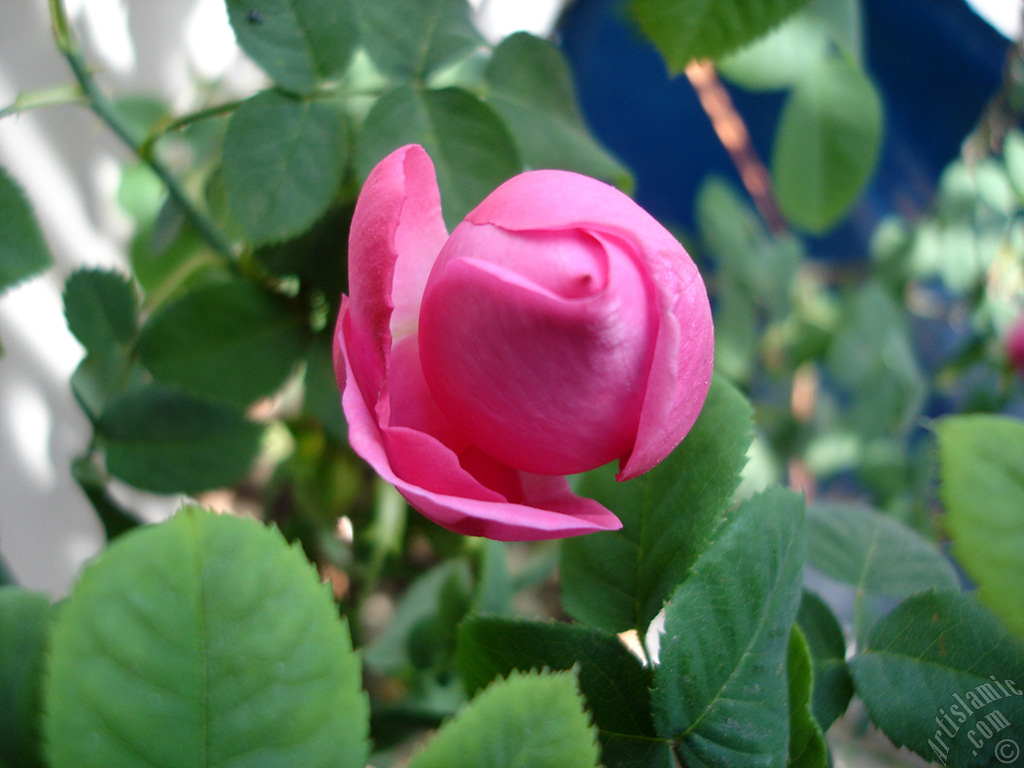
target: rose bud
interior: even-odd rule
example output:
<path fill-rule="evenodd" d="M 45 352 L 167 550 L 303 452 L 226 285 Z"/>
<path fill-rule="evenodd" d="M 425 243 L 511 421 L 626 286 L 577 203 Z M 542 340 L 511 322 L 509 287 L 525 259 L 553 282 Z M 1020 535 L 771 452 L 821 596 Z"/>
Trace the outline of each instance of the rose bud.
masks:
<path fill-rule="evenodd" d="M 622 527 L 614 514 L 593 500 L 574 495 L 565 477 L 619 460 L 618 480 L 635 478 L 665 458 L 690 430 L 708 393 L 713 359 L 713 328 L 706 291 L 698 271 L 680 243 L 621 191 L 593 179 L 564 171 L 530 171 L 508 180 L 489 196 L 448 236 L 441 215 L 440 197 L 432 163 L 421 146 L 406 146 L 389 155 L 370 173 L 356 205 L 349 242 L 349 296 L 343 296 L 335 337 L 335 362 L 352 448 L 424 515 L 457 533 L 507 540 L 548 539 Z"/>

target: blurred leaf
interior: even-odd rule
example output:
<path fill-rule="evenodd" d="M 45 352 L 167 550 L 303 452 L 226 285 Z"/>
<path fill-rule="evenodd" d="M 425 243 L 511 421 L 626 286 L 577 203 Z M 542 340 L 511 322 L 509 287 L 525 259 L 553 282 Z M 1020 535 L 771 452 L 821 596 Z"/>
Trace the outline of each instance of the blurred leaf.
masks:
<path fill-rule="evenodd" d="M 281 86 L 292 91 L 307 92 L 323 81 L 336 79 L 344 72 L 356 47 L 358 37 L 353 10 L 349 0 L 226 0 L 230 21 L 240 46 L 258 64 Z"/>
<path fill-rule="evenodd" d="M 71 466 L 71 474 L 97 513 L 104 530 L 105 537 L 109 542 L 123 533 L 140 525 L 140 520 L 109 496 L 106 486 L 110 479 L 104 476 L 87 455 L 74 461 Z"/>
<path fill-rule="evenodd" d="M 288 546 L 280 534 L 253 521 L 187 507 L 167 523 L 140 529 L 116 541 L 84 573 L 60 613 L 54 631 L 45 690 L 48 755 L 54 768 L 126 765 L 197 766 L 228 765 L 317 765 L 362 768 L 366 760 L 367 706 L 361 687 L 361 667 L 331 596 L 299 549 Z"/>
<path fill-rule="evenodd" d="M 442 66 L 467 55 L 485 43 L 471 20 L 469 4 L 464 0 L 354 0 L 363 44 L 372 60 L 386 75 L 423 81 Z"/>
<path fill-rule="evenodd" d="M 12 286 L 45 271 L 52 265 L 52 256 L 41 231 L 30 203 L 18 183 L 0 166 L 0 293 Z"/>
<path fill-rule="evenodd" d="M 673 765 L 669 743 L 657 736 L 652 718 L 649 687 L 652 675 L 616 636 L 586 626 L 478 616 L 467 619 L 460 628 L 458 644 L 459 669 L 467 692 L 471 693 L 514 671 L 576 669 L 580 689 L 592 714 L 602 745 L 602 764 L 608 768 L 621 766 L 668 767 Z"/>
<path fill-rule="evenodd" d="M 993 751 L 1001 737 L 978 739 L 977 724 L 985 720 L 987 726 L 997 726 L 996 713 L 1015 726 L 1024 722 L 1024 696 L 1005 687 L 1007 682 L 1018 687 L 1024 665 L 1024 648 L 970 594 L 931 592 L 910 597 L 871 629 L 865 648 L 849 662 L 858 694 L 864 701 L 873 721 L 896 745 L 908 747 L 926 759 L 957 766 L 994 765 Z"/>
<path fill-rule="evenodd" d="M 340 303 L 340 295 L 345 292 L 347 276 L 347 250 L 348 232 L 353 210 L 351 205 L 333 207 L 307 231 L 295 238 L 261 247 L 254 251 L 253 257 L 263 267 L 275 275 L 284 278 L 299 278 L 303 293 L 322 292 L 329 309 L 329 322 L 333 325 Z"/>
<path fill-rule="evenodd" d="M 307 411 L 319 421 L 331 435 L 341 442 L 347 442 L 347 422 L 341 406 L 341 395 L 334 368 L 330 343 L 330 339 L 319 339 L 310 344 L 306 358 L 305 389 L 304 406 Z"/>
<path fill-rule="evenodd" d="M 814 685 L 812 702 L 813 712 L 822 731 L 826 731 L 847 709 L 853 692 L 853 686 L 846 663 L 846 643 L 840 626 L 827 604 L 816 595 L 805 591 L 800 604 L 797 621 L 812 655 Z"/>
<path fill-rule="evenodd" d="M 767 34 L 718 62 L 718 70 L 729 80 L 749 90 L 780 90 L 796 86 L 805 73 L 828 55 L 830 38 L 822 23 L 805 11 L 793 16 Z"/>
<path fill-rule="evenodd" d="M 729 281 L 723 281 L 716 292 L 715 323 L 715 356 L 714 369 L 733 382 L 746 382 L 753 371 L 757 352 L 758 336 L 758 326 L 756 305 L 745 291 Z"/>
<path fill-rule="evenodd" d="M 232 116 L 224 139 L 223 154 L 224 178 L 229 205 L 237 221 L 254 244 L 277 242 L 301 234 L 326 212 L 339 188 L 348 153 L 347 131 L 341 115 L 335 108 L 321 101 L 302 100 L 277 91 L 264 91 L 251 98 Z"/>
<path fill-rule="evenodd" d="M 583 709 L 573 673 L 554 673 L 550 674 L 514 674 L 491 685 L 443 727 L 429 744 L 410 762 L 410 768 L 450 768 L 454 766 L 472 766 L 476 768 L 595 768 L 599 761 L 594 732 Z"/>
<path fill-rule="evenodd" d="M 652 699 L 659 734 L 678 740 L 678 752 L 685 765 L 785 766 L 789 715 L 784 705 L 787 695 L 786 661 L 788 640 L 799 605 L 805 546 L 802 497 L 776 488 L 745 501 L 714 543 L 704 551 L 690 575 L 669 601 Z"/>
<path fill-rule="evenodd" d="M 631 7 L 644 33 L 651 39 L 673 73 L 681 72 L 694 59 L 719 57 L 758 38 L 805 4 L 808 0 L 763 0 L 753 3 L 742 0 L 719 0 L 713 4 L 702 0 L 632 0 Z"/>
<path fill-rule="evenodd" d="M 786 217 L 795 225 L 816 234 L 826 231 L 841 219 L 856 201 L 873 173 L 881 144 L 882 124 L 881 101 L 870 80 L 851 60 L 843 57 L 830 57 L 813 65 L 800 80 L 788 98 L 779 121 L 772 158 L 772 175 L 780 208 Z"/>
<path fill-rule="evenodd" d="M 136 333 L 137 298 L 131 278 L 117 273 L 94 269 L 83 269 L 75 272 L 67 279 L 64 290 L 64 303 L 65 313 L 70 330 L 88 351 L 94 353 L 104 352 L 112 347 L 125 346 L 131 343 Z"/>
<path fill-rule="evenodd" d="M 148 94 L 134 94 L 116 100 L 115 107 L 122 124 L 126 127 L 133 143 L 140 146 L 150 135 L 153 130 L 162 122 L 172 117 L 171 111 L 167 103 L 157 96 Z"/>
<path fill-rule="evenodd" d="M 525 165 L 533 169 L 551 168 L 569 170 L 605 180 L 628 192 L 634 186 L 629 171 L 596 142 L 590 133 L 579 110 L 568 65 L 561 53 L 553 44 L 522 31 L 507 37 L 495 50 L 488 64 L 485 77 L 489 88 L 487 100 L 503 118 L 511 131 Z"/>
<path fill-rule="evenodd" d="M 451 648 L 454 649 L 455 628 L 464 615 L 451 615 L 451 608 L 443 605 L 446 596 L 455 598 L 456 610 L 468 608 L 471 579 L 465 562 L 453 559 L 444 562 L 418 577 L 404 592 L 392 618 L 381 635 L 366 648 L 363 655 L 366 665 L 384 674 L 397 674 L 416 666 L 421 668 L 434 662 L 437 654 L 443 654 L 447 649 L 440 646 L 443 640 L 451 640 Z M 446 623 L 446 618 L 455 620 Z"/>
<path fill-rule="evenodd" d="M 930 589 L 959 589 L 959 581 L 952 565 L 933 544 L 920 537 L 916 532 L 895 520 L 860 504 L 835 502 L 820 502 L 809 507 L 807 519 L 808 562 L 827 576 L 855 587 L 858 593 L 869 593 L 899 599 Z"/>
<path fill-rule="evenodd" d="M 918 416 L 924 400 L 926 385 L 917 363 L 909 333 L 906 314 L 900 305 L 876 282 L 868 281 L 848 300 L 845 314 L 827 356 L 829 370 L 839 385 L 847 389 L 853 400 L 849 407 L 849 417 L 860 433 L 868 438 L 908 432 Z"/>
<path fill-rule="evenodd" d="M 506 614 L 511 611 L 514 587 L 508 565 L 509 545 L 505 542 L 484 539 L 480 540 L 480 550 L 478 571 L 471 609 L 473 613 L 497 616 Z"/>
<path fill-rule="evenodd" d="M 1012 184 L 1019 201 L 1024 201 L 1024 134 L 1018 129 L 1014 128 L 1007 133 L 1003 143 L 1003 160 L 1005 164 L 1008 177 Z"/>
<path fill-rule="evenodd" d="M 0 590 L 0 724 L 0 764 L 8 768 L 44 768 L 42 743 L 40 738 L 41 722 L 41 686 L 47 637 L 56 611 L 45 595 L 12 586 L 2 586 Z"/>
<path fill-rule="evenodd" d="M 420 143 L 430 155 L 435 167 L 443 203 L 445 221 L 451 229 L 487 195 L 505 180 L 519 172 L 521 167 L 513 139 L 501 119 L 492 109 L 468 92 L 455 88 L 422 91 L 400 86 L 384 94 L 376 103 L 365 120 L 357 148 L 356 163 L 360 177 L 365 180 L 375 165 L 393 150 L 410 143 Z"/>
<path fill-rule="evenodd" d="M 302 317 L 289 309 L 281 300 L 253 284 L 237 281 L 207 285 L 188 292 L 175 301 L 159 308 L 143 326 L 138 345 L 139 359 L 158 379 L 198 395 L 242 406 L 279 388 L 303 353 L 306 342 Z"/>
<path fill-rule="evenodd" d="M 641 635 L 675 589 L 681 583 L 722 522 L 744 466 L 752 432 L 750 407 L 740 393 L 716 376 L 698 420 L 678 448 L 657 467 L 632 482 L 616 483 L 612 466 L 583 475 L 578 492 L 599 501 L 618 515 L 624 524 L 620 531 L 596 533 L 563 541 L 561 567 L 564 609 L 577 619 L 613 632 L 636 628 Z"/>
<path fill-rule="evenodd" d="M 263 430 L 260 426 L 247 420 L 242 412 L 226 406 L 211 403 L 156 385 L 150 385 L 130 391 L 112 402 L 102 414 L 97 425 L 98 436 L 105 450 L 108 471 L 135 487 L 160 493 L 198 493 L 202 491 L 230 485 L 242 479 L 255 458 Z"/>
<path fill-rule="evenodd" d="M 863 56 L 863 12 L 861 0 L 811 0 L 805 8 L 806 14 L 820 23 L 829 33 L 833 43 L 837 45 L 841 51 L 857 62 L 861 64 Z"/>
<path fill-rule="evenodd" d="M 964 415 L 942 418 L 936 426 L 939 449 L 941 494 L 946 508 L 943 524 L 953 541 L 955 555 L 978 585 L 979 598 L 1019 635 L 1024 636 L 1024 480 L 1024 423 L 1009 417 L 985 415 Z"/>
<path fill-rule="evenodd" d="M 793 768 L 827 768 L 830 764 L 828 750 L 823 733 L 812 713 L 813 668 L 808 644 L 798 625 L 794 625 L 791 631 L 787 654 L 788 697 L 789 711 L 789 743 L 787 765 Z"/>

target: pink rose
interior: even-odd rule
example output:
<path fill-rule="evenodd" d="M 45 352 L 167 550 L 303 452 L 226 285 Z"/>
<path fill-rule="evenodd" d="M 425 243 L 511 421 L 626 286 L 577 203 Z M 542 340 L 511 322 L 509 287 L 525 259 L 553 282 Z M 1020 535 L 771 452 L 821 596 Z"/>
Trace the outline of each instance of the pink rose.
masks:
<path fill-rule="evenodd" d="M 440 197 L 431 160 L 420 146 L 406 146 L 389 155 L 370 174 L 359 198 L 352 223 L 349 252 L 350 295 L 343 298 L 335 336 L 335 364 L 353 448 L 425 516 L 458 533 L 504 540 L 548 539 L 622 527 L 615 515 L 597 502 L 573 494 L 564 475 L 590 470 L 618 458 L 620 481 L 636 477 L 664 459 L 690 430 L 708 393 L 713 357 L 713 329 L 706 291 L 696 267 L 678 242 L 631 199 L 608 185 L 574 173 L 546 170 L 524 173 L 498 187 L 448 236 L 441 214 Z"/>

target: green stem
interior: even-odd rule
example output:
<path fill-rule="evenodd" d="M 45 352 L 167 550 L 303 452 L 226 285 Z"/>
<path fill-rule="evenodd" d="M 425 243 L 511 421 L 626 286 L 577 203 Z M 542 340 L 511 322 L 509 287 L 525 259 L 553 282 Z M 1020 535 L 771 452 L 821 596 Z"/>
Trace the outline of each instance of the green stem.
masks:
<path fill-rule="evenodd" d="M 182 129 L 192 124 L 212 117 L 216 117 L 237 110 L 246 100 L 240 99 L 209 107 L 180 117 L 169 121 L 156 127 L 140 146 L 140 156 L 147 157 L 152 154 L 153 147 L 160 138 L 168 134 Z"/>
<path fill-rule="evenodd" d="M 75 84 L 52 87 L 31 92 L 18 94 L 14 102 L 0 110 L 0 120 L 8 116 L 20 114 L 38 108 L 71 104 L 86 104 L 85 99 L 79 86 Z"/>
<path fill-rule="evenodd" d="M 234 263 L 234 248 L 205 213 L 193 204 L 178 178 L 160 161 L 151 155 L 143 154 L 142 149 L 114 105 L 98 87 L 89 70 L 68 22 L 61 0 L 49 0 L 49 5 L 54 36 L 58 48 L 68 63 L 81 89 L 81 94 L 92 110 L 124 144 L 158 176 L 165 185 L 169 195 L 179 206 L 185 216 L 212 248 L 230 262 Z"/>

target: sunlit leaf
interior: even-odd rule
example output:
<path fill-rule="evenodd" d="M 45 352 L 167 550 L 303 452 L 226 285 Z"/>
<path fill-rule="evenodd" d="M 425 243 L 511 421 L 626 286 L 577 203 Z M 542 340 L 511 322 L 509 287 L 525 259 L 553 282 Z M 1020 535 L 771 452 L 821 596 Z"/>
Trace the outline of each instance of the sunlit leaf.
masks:
<path fill-rule="evenodd" d="M 52 264 L 52 257 L 42 234 L 31 206 L 18 183 L 0 166 L 0 292 L 45 270 Z"/>

